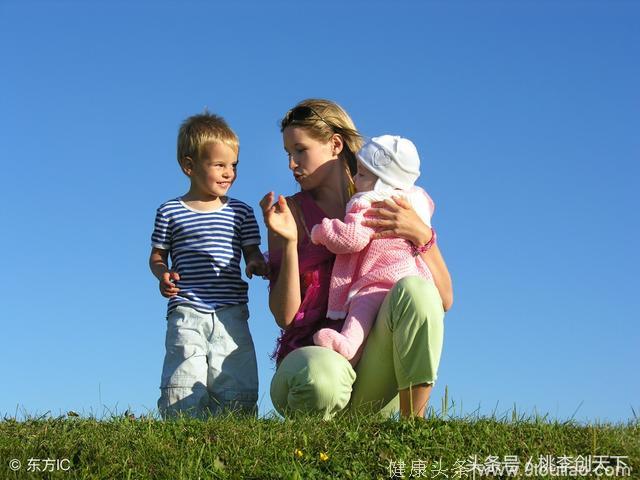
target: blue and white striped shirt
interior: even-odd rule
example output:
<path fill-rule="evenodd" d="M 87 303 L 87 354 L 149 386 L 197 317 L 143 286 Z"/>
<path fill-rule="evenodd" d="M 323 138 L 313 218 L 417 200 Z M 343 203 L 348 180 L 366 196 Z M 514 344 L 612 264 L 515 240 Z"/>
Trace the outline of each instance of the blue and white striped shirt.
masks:
<path fill-rule="evenodd" d="M 181 277 L 177 284 L 180 290 L 178 295 L 169 299 L 168 308 L 169 312 L 181 304 L 187 304 L 202 312 L 212 312 L 221 306 L 248 303 L 248 284 L 241 278 L 240 262 L 242 254 L 242 247 L 260 244 L 260 233 L 252 208 L 243 202 L 231 198 L 218 210 L 211 212 L 202 212 L 192 209 L 177 198 L 163 203 L 157 210 L 152 240 L 152 247 L 170 251 L 171 269 L 177 271 Z"/>

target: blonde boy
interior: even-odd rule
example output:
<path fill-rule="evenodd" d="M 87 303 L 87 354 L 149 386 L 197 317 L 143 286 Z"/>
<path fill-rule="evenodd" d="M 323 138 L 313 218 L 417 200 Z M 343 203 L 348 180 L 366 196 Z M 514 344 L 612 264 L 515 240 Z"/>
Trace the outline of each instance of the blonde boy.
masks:
<path fill-rule="evenodd" d="M 240 259 L 244 255 L 247 276 L 267 274 L 267 266 L 259 248 L 260 240 L 259 229 L 251 207 L 241 201 L 228 197 L 227 193 L 237 176 L 239 144 L 237 137 L 221 117 L 207 112 L 187 118 L 179 129 L 177 155 L 181 169 L 190 180 L 190 190 L 184 195 L 165 202 L 157 209 L 149 263 L 152 272 L 158 280 L 161 294 L 169 299 L 167 321 L 166 348 L 158 404 L 161 415 L 166 418 L 181 412 L 200 417 L 230 409 L 255 412 L 258 386 L 255 350 L 248 326 L 247 285 L 241 278 Z"/>

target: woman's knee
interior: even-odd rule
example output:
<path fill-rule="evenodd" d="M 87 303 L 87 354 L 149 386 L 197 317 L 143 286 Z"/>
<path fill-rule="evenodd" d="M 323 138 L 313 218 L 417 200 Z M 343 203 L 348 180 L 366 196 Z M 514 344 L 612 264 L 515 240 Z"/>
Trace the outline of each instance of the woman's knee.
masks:
<path fill-rule="evenodd" d="M 313 346 L 301 348 L 292 352 L 283 360 L 275 374 L 271 384 L 271 396 L 273 405 L 280 414 L 284 416 L 293 412 L 320 413 L 326 418 L 330 418 L 339 411 L 345 408 L 350 399 L 352 386 L 355 379 L 355 373 L 347 360 L 332 350 L 322 347 Z"/>
<path fill-rule="evenodd" d="M 417 321 L 435 324 L 441 324 L 444 316 L 444 312 L 441 299 L 437 289 L 433 281 L 416 276 L 410 276 L 402 279 L 397 282 L 390 293 L 390 301 L 389 310 L 393 318 L 397 322 L 408 321 Z"/>

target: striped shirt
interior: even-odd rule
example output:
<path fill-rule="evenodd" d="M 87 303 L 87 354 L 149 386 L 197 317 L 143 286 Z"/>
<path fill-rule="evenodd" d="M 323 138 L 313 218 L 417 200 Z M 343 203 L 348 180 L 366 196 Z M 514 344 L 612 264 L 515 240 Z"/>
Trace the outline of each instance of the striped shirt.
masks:
<path fill-rule="evenodd" d="M 180 290 L 177 295 L 169 299 L 168 308 L 169 312 L 179 305 L 186 304 L 199 311 L 210 313 L 221 306 L 248 303 L 248 284 L 241 278 L 240 262 L 242 254 L 242 247 L 260 244 L 260 233 L 252 208 L 243 202 L 231 198 L 218 210 L 211 212 L 202 212 L 192 209 L 182 202 L 179 197 L 163 203 L 157 210 L 152 240 L 152 247 L 170 251 L 171 269 L 178 272 L 180 276 L 177 286 Z"/>

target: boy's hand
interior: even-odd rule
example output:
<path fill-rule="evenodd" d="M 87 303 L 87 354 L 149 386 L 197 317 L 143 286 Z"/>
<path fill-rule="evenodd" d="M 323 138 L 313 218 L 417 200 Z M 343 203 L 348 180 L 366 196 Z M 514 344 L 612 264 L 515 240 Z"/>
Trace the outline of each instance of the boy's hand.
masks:
<path fill-rule="evenodd" d="M 163 297 L 170 298 L 176 296 L 180 289 L 173 283 L 180 280 L 180 276 L 177 272 L 173 271 L 168 271 L 163 273 L 159 283 L 160 291 Z"/>
<path fill-rule="evenodd" d="M 269 274 L 269 265 L 260 254 L 259 258 L 252 258 L 247 261 L 245 272 L 248 277 L 252 278 L 253 274 L 265 277 Z"/>

